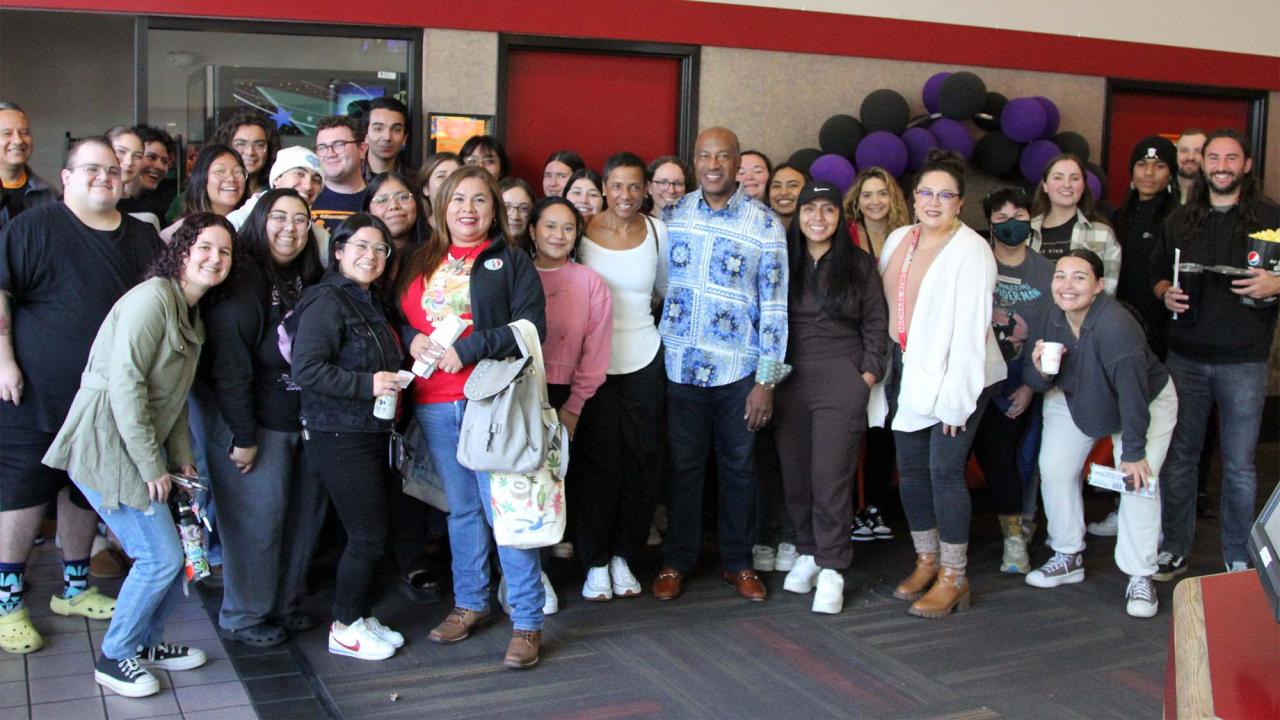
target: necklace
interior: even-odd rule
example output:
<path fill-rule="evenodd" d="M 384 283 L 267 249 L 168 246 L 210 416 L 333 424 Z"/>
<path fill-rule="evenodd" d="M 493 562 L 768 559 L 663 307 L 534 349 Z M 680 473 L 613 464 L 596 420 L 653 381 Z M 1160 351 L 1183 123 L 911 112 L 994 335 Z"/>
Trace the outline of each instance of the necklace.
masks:
<path fill-rule="evenodd" d="M 446 254 L 447 262 L 446 267 L 446 271 L 451 274 L 458 275 L 469 275 L 467 264 L 468 261 L 473 259 L 485 246 L 483 241 L 466 250 L 461 257 L 454 257 L 451 252 Z"/>

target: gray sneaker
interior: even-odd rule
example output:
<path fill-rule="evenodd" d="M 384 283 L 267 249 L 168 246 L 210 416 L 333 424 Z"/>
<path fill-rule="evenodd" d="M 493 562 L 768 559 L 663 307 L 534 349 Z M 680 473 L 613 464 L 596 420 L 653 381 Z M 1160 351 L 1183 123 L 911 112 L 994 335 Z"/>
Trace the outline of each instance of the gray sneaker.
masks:
<path fill-rule="evenodd" d="M 1085 576 L 1082 557 L 1080 553 L 1067 554 L 1055 552 L 1048 562 L 1039 568 L 1028 573 L 1025 579 L 1028 585 L 1041 588 L 1053 588 L 1066 584 L 1083 582 Z"/>
<path fill-rule="evenodd" d="M 1132 617 L 1149 618 L 1156 615 L 1158 608 L 1158 602 L 1150 576 L 1131 576 L 1126 591 L 1126 611 Z"/>

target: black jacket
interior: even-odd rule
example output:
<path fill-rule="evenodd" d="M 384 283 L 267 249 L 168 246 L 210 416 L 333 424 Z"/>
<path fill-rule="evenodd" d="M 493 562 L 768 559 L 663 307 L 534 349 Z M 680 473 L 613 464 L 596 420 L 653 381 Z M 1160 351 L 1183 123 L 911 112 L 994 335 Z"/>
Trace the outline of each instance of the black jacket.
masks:
<path fill-rule="evenodd" d="M 1116 300 L 1104 294 L 1097 297 L 1083 321 L 1079 338 L 1075 338 L 1062 309 L 1053 307 L 1043 327 L 1033 328 L 1027 343 L 1033 347 L 1037 339 L 1066 345 L 1059 374 L 1045 377 L 1029 364 L 1024 374 L 1024 382 L 1039 393 L 1056 386 L 1064 392 L 1073 422 L 1087 436 L 1098 439 L 1120 431 L 1123 448 L 1122 461 L 1135 462 L 1145 458 L 1146 437 L 1150 420 L 1149 405 L 1170 380 L 1166 369 L 1152 353 L 1134 316 Z"/>
<path fill-rule="evenodd" d="M 285 298 L 273 290 L 265 272 L 247 263 L 223 296 L 202 309 L 208 336 L 207 344 L 202 354 L 198 379 L 213 389 L 220 410 L 231 431 L 235 447 L 250 447 L 257 444 L 256 429 L 259 425 L 269 430 L 294 433 L 300 429 L 300 389 L 292 379 L 290 362 L 281 354 L 280 324 L 291 308 Z"/>
<path fill-rule="evenodd" d="M 531 260 L 525 253 L 508 245 L 500 237 L 476 257 L 470 280 L 470 294 L 473 329 L 471 334 L 457 341 L 454 346 L 464 366 L 472 365 L 484 358 L 500 359 L 520 355 L 513 332 L 507 325 L 518 319 L 526 319 L 534 324 L 542 341 L 546 339 L 545 299 L 543 287 Z M 421 332 L 406 323 L 402 328 L 402 338 L 407 348 Z"/>
<path fill-rule="evenodd" d="M 374 418 L 373 374 L 382 371 L 395 372 L 400 369 L 402 358 L 400 348 L 383 312 L 369 292 L 339 273 L 328 272 L 317 284 L 307 289 L 297 307 L 298 329 L 292 344 L 293 378 L 302 389 L 301 422 L 305 429 L 327 432 L 386 432 L 392 429 L 392 421 Z"/>

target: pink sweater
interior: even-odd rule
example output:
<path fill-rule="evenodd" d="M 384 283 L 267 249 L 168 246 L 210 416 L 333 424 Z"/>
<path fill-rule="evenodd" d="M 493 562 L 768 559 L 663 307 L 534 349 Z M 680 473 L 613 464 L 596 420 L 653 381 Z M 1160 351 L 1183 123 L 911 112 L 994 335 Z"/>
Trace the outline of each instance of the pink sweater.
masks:
<path fill-rule="evenodd" d="M 548 384 L 570 385 L 570 395 L 563 407 L 574 414 L 581 414 L 583 406 L 605 380 L 611 354 L 612 330 L 612 300 L 606 282 L 594 271 L 573 261 L 553 270 L 538 269 L 546 298 L 547 334 L 543 349 Z"/>

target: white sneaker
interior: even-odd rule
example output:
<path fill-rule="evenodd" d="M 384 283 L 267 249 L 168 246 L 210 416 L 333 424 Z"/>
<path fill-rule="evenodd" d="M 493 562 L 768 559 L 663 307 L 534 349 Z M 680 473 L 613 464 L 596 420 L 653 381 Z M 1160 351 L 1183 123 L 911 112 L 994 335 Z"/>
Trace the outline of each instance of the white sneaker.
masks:
<path fill-rule="evenodd" d="M 753 569 L 758 572 L 770 572 L 774 571 L 776 562 L 774 548 L 763 545 L 754 545 L 752 551 L 753 560 L 752 565 Z"/>
<path fill-rule="evenodd" d="M 366 627 L 373 633 L 397 649 L 402 648 L 406 640 L 401 633 L 397 632 L 382 624 L 376 617 L 371 616 L 364 619 Z"/>
<path fill-rule="evenodd" d="M 820 570 L 817 566 L 812 555 L 800 555 L 793 567 L 784 580 L 784 590 L 795 593 L 804 594 L 813 590 Z"/>
<path fill-rule="evenodd" d="M 1248 563 L 1244 561 L 1234 561 L 1225 564 L 1225 569 L 1227 573 L 1246 571 L 1251 569 Z"/>
<path fill-rule="evenodd" d="M 776 551 L 774 570 L 781 572 L 788 572 L 793 569 L 796 562 L 800 556 L 794 544 L 788 543 L 780 543 Z"/>
<path fill-rule="evenodd" d="M 610 560 L 609 573 L 611 578 L 613 594 L 618 597 L 636 597 L 642 593 L 642 588 L 639 582 L 630 569 L 625 559 L 619 556 L 615 556 Z"/>
<path fill-rule="evenodd" d="M 336 622 L 331 625 L 328 642 L 328 651 L 333 654 L 349 656 L 364 660 L 383 660 L 392 656 L 395 652 L 394 646 L 373 632 L 362 617 L 347 627 L 339 628 Z"/>
<path fill-rule="evenodd" d="M 545 595 L 543 610 L 543 615 L 552 615 L 558 613 L 559 607 L 558 596 L 547 574 L 543 571 L 541 574 L 541 582 L 543 586 Z"/>
<path fill-rule="evenodd" d="M 1150 576 L 1131 576 L 1126 591 L 1126 597 L 1127 601 L 1126 610 L 1131 617 L 1150 618 L 1157 614 L 1158 602 Z"/>
<path fill-rule="evenodd" d="M 613 596 L 609 566 L 589 567 L 582 591 L 583 598 L 592 602 L 601 602 L 611 600 Z"/>
<path fill-rule="evenodd" d="M 1087 524 L 1087 530 L 1088 534 L 1102 537 L 1114 537 L 1118 535 L 1118 511 L 1112 511 L 1101 522 L 1092 522 Z"/>
<path fill-rule="evenodd" d="M 843 603 L 844 577 L 835 569 L 821 569 L 818 575 L 815 594 L 812 606 L 812 612 L 826 614 L 838 614 L 842 609 Z"/>

